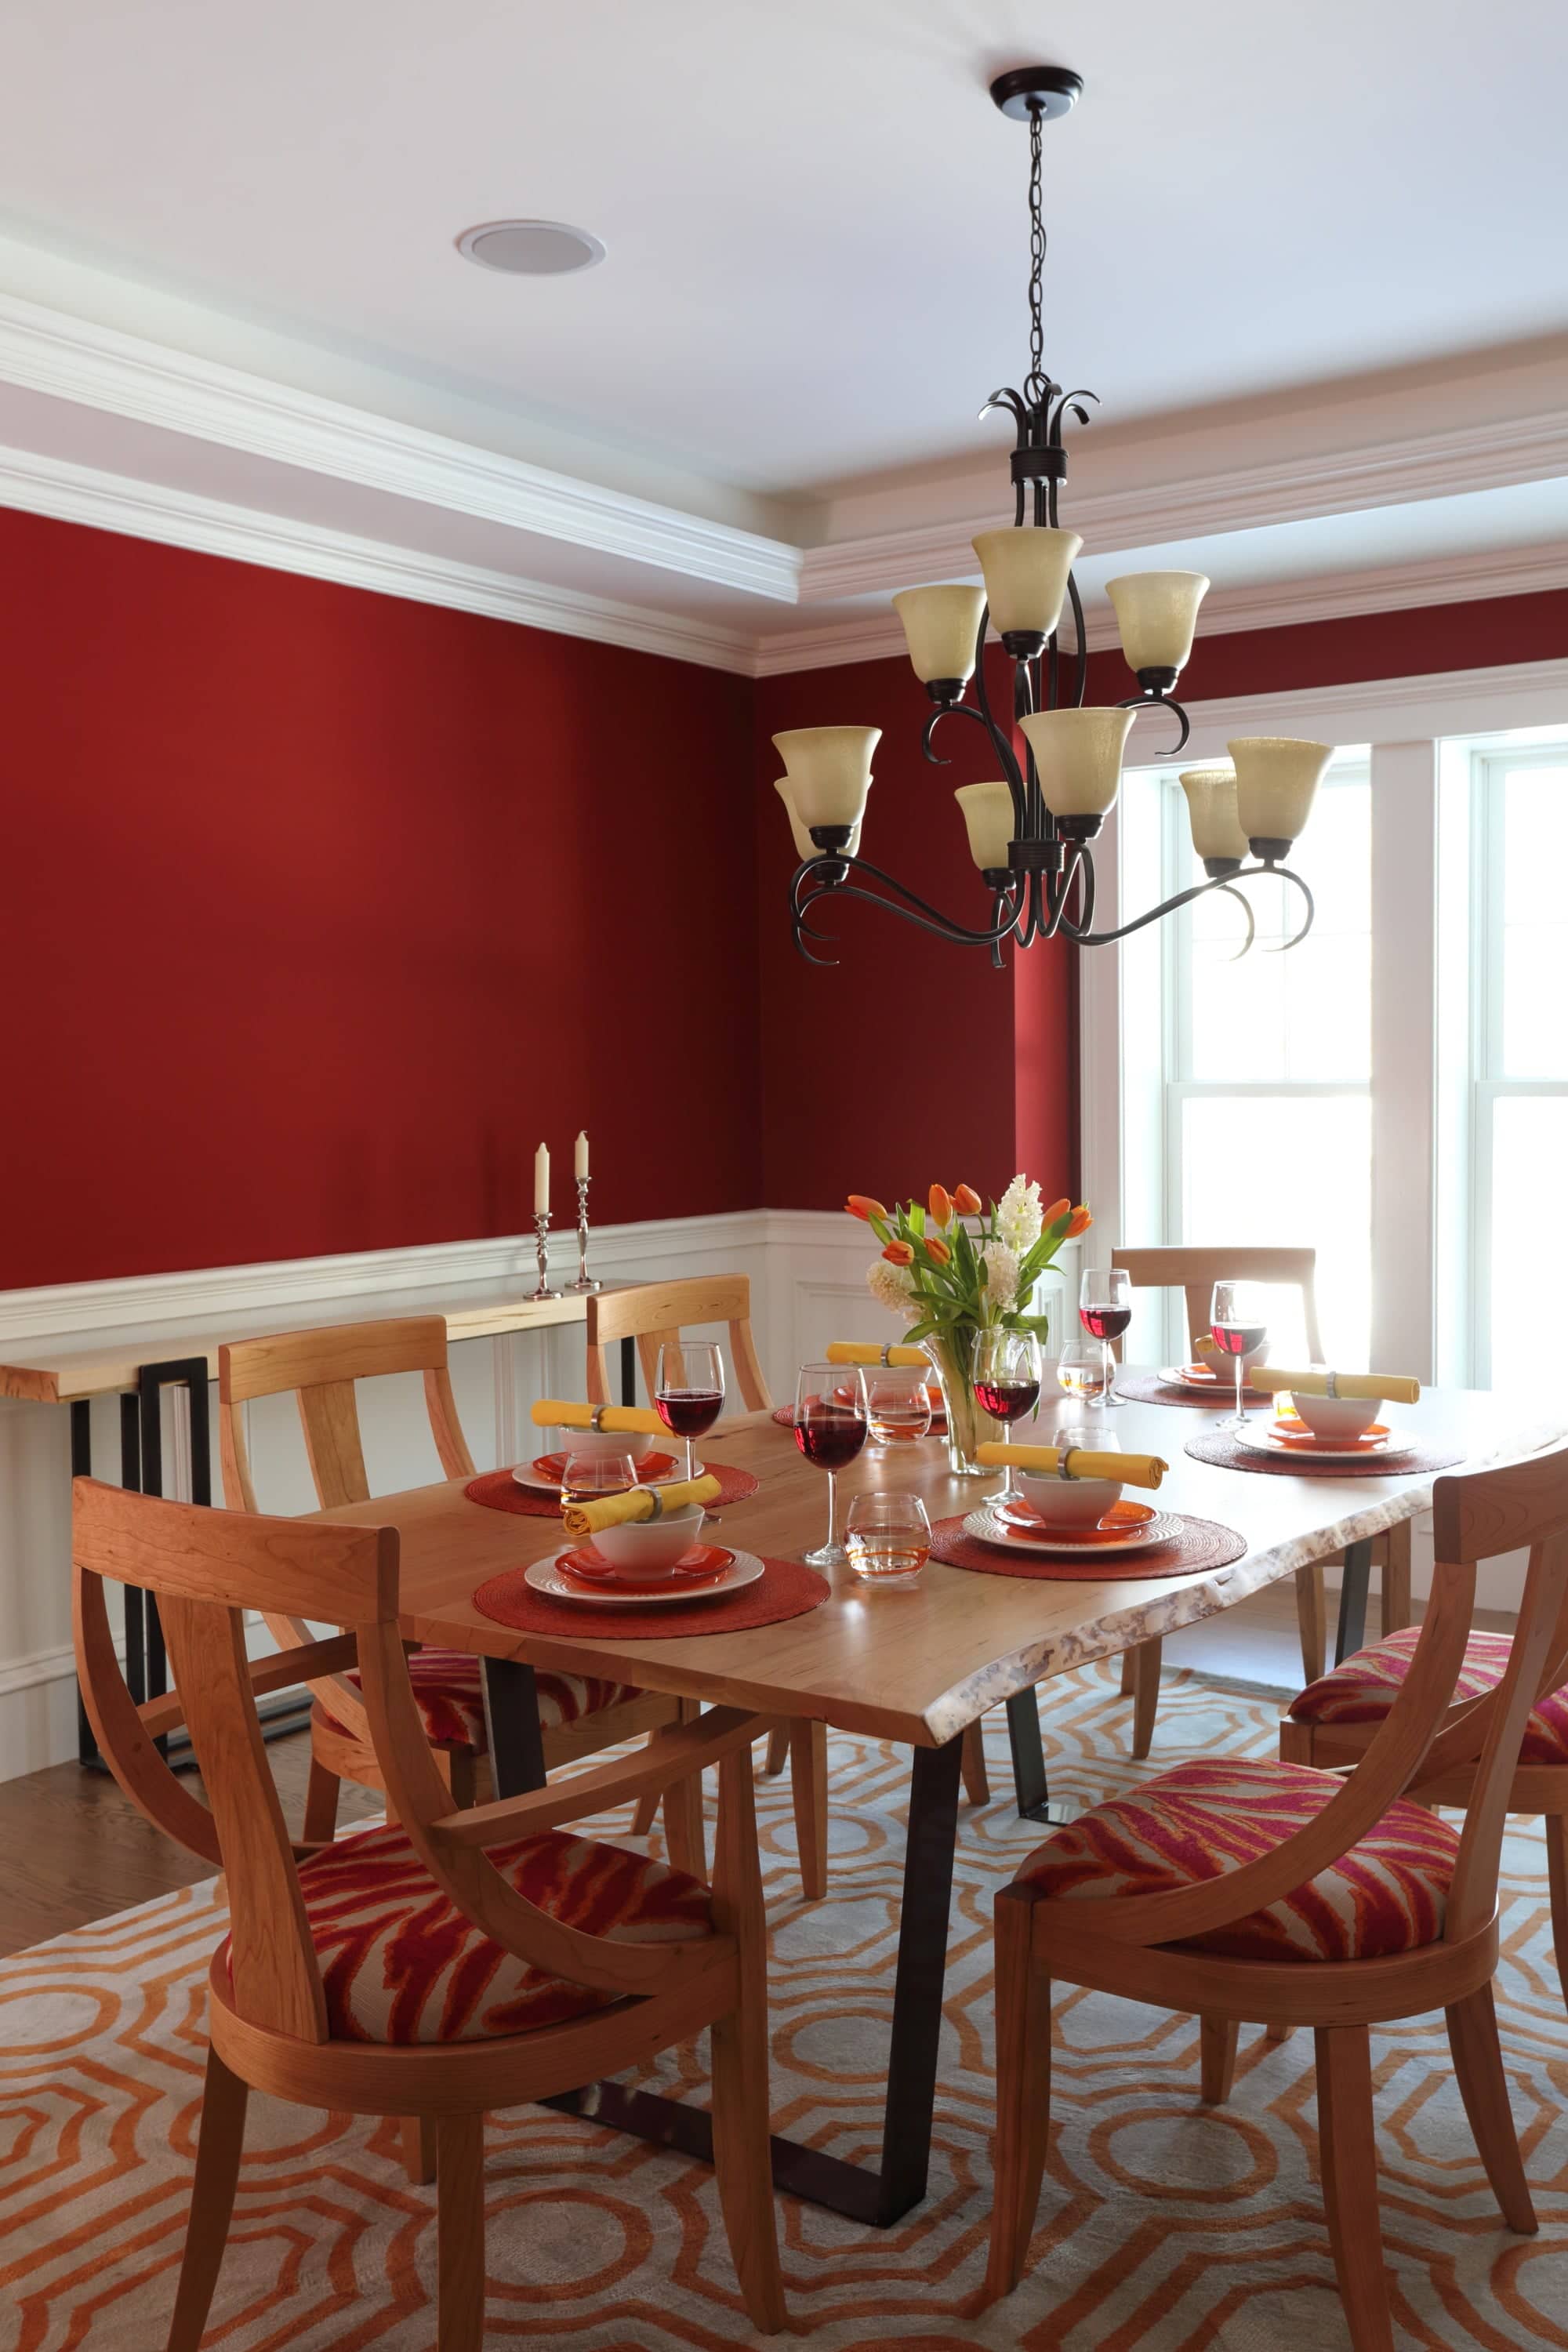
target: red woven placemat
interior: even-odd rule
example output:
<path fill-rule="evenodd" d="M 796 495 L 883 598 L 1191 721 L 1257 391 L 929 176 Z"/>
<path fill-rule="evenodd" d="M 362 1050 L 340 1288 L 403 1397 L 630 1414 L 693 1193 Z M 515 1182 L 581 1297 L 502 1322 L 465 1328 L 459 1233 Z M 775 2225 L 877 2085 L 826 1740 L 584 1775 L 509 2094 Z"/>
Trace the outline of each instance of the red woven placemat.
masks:
<path fill-rule="evenodd" d="M 1248 1547 L 1244 1538 L 1222 1524 L 1180 1514 L 1181 1533 L 1174 1538 L 1134 1554 L 1116 1553 L 1091 1559 L 1076 1557 L 1059 1559 L 1028 1551 L 1005 1551 L 964 1533 L 962 1516 L 935 1522 L 931 1556 L 951 1566 L 984 1573 L 1037 1580 L 1136 1580 L 1161 1576 L 1185 1574 L 1226 1564 L 1244 1556 Z"/>
<path fill-rule="evenodd" d="M 524 1516 L 559 1517 L 560 1505 L 558 1495 L 529 1491 L 517 1484 L 509 1468 L 477 1476 L 464 1489 L 467 1498 L 489 1507 Z M 707 1471 L 720 1479 L 720 1494 L 707 1507 L 713 1509 L 748 1498 L 758 1490 L 759 1481 L 752 1473 L 710 1462 L 706 1465 Z"/>
<path fill-rule="evenodd" d="M 1194 1391 L 1161 1380 L 1155 1373 L 1118 1372 L 1115 1381 L 1115 1393 L 1131 1401 L 1214 1412 L 1234 1410 L 1234 1383 L 1210 1391 Z M 1264 1392 L 1243 1386 L 1243 1404 L 1262 1405 L 1267 1400 Z"/>
<path fill-rule="evenodd" d="M 674 1607 L 584 1608 L 538 1592 L 525 1582 L 523 1568 L 509 1570 L 482 1584 L 472 1596 L 475 1606 L 489 1618 L 515 1630 L 552 1634 L 569 1633 L 582 1637 L 653 1639 L 688 1637 L 755 1628 L 805 1613 L 827 1599 L 832 1589 L 828 1581 L 800 1562 L 768 1558 L 761 1579 L 731 1594 Z"/>
<path fill-rule="evenodd" d="M 1234 1470 L 1319 1478 L 1406 1475 L 1452 1467 L 1467 1458 L 1462 1449 L 1415 1444 L 1397 1452 L 1335 1461 L 1314 1460 L 1305 1453 L 1284 1454 L 1264 1454 L 1241 1444 L 1222 1430 L 1187 1441 L 1184 1450 L 1195 1460 Z"/>

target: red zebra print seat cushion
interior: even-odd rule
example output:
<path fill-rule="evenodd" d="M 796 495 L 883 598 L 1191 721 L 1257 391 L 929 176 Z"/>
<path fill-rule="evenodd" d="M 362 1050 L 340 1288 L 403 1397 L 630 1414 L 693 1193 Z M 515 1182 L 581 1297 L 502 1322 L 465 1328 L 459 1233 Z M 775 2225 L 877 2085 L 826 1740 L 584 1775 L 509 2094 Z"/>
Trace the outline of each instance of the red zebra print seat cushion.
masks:
<path fill-rule="evenodd" d="M 604 2007 L 618 1998 L 537 1971 L 491 1940 L 459 1910 L 431 1878 L 402 1830 L 384 1826 L 342 1838 L 300 1868 L 299 1881 L 325 1991 L 330 2032 L 334 2038 L 386 2044 L 463 2041 L 532 2031 Z M 709 1891 L 695 1879 L 641 1854 L 553 1831 L 491 1852 L 489 1858 L 522 1895 L 570 1927 L 626 1943 L 671 1942 L 711 1933 Z"/>
<path fill-rule="evenodd" d="M 427 1738 L 435 1745 L 470 1748 L 482 1754 L 487 1748 L 479 1659 L 459 1651 L 432 1647 L 420 1649 L 408 1655 L 410 1678 Z M 563 1727 L 607 1707 L 628 1702 L 640 1695 L 636 1688 L 614 1681 L 539 1668 L 535 1678 L 541 1723 L 546 1730 Z M 355 1670 L 345 1678 L 357 1686 L 361 1677 Z"/>
<path fill-rule="evenodd" d="M 1387 1713 L 1405 1676 L 1419 1637 L 1419 1627 L 1405 1629 L 1355 1654 L 1301 1692 L 1289 1709 L 1292 1720 L 1317 1726 L 1376 1724 Z M 1568 1763 L 1568 1688 L 1561 1688 L 1544 1696 L 1529 1716 L 1521 1751 L 1521 1764 L 1558 1767 Z M 1482 1632 L 1469 1635 L 1455 1694 L 1456 1702 L 1479 1698 L 1500 1685 L 1506 1670 L 1511 1644 L 1507 1635 Z"/>
<path fill-rule="evenodd" d="M 1028 1857 L 1016 1875 L 1053 1899 L 1070 1901 L 1163 1891 L 1216 1879 L 1268 1854 L 1321 1811 L 1343 1784 L 1331 1772 L 1265 1759 L 1217 1758 L 1179 1765 L 1124 1796 L 1102 1804 L 1056 1833 Z M 1369 1834 L 1316 1879 L 1266 1907 L 1193 1939 L 1183 1948 L 1252 1960 L 1333 1961 L 1388 1956 L 1439 1939 L 1458 1845 L 1458 1832 L 1423 1808 L 1400 1800 Z"/>

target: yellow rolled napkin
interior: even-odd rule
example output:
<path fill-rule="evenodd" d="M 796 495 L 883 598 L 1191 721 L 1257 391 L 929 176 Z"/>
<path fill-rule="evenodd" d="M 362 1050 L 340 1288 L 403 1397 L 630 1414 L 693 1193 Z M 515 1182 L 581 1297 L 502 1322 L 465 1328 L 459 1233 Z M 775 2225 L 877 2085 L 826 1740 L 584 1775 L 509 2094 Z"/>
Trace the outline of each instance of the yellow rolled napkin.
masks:
<path fill-rule="evenodd" d="M 1407 1375 L 1336 1373 L 1321 1369 L 1294 1370 L 1262 1365 L 1255 1366 L 1247 1376 L 1251 1388 L 1271 1393 L 1286 1391 L 1315 1396 L 1335 1395 L 1345 1399 L 1386 1401 L 1412 1406 L 1420 1401 L 1420 1381 Z"/>
<path fill-rule="evenodd" d="M 1162 1457 L 1071 1447 L 1067 1449 L 1040 1445 L 1014 1445 L 990 1441 L 978 1446 L 976 1458 L 983 1465 L 1016 1468 L 1046 1475 L 1063 1475 L 1072 1478 L 1105 1480 L 1157 1490 L 1169 1466 Z M 1064 1475 L 1062 1466 L 1065 1458 L 1068 1465 Z"/>
<path fill-rule="evenodd" d="M 919 1347 L 866 1342 L 836 1341 L 828 1343 L 825 1360 L 837 1364 L 931 1369 L 931 1360 L 924 1349 Z"/>
<path fill-rule="evenodd" d="M 690 1503 L 708 1504 L 717 1499 L 721 1491 L 720 1480 L 710 1474 L 689 1481 L 675 1481 L 658 1487 L 644 1487 L 592 1500 L 562 1505 L 562 1517 L 566 1532 L 574 1538 L 589 1538 L 604 1528 L 657 1518 Z"/>
<path fill-rule="evenodd" d="M 666 1427 L 652 1409 L 605 1404 L 598 1407 L 584 1402 L 544 1399 L 532 1404 L 531 1418 L 535 1424 L 607 1433 L 660 1433 Z"/>

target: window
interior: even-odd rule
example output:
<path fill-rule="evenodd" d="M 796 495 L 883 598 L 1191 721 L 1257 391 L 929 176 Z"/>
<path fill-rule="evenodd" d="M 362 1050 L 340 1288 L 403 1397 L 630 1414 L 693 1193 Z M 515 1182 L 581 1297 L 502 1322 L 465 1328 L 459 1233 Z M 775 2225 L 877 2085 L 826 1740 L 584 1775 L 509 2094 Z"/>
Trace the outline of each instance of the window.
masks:
<path fill-rule="evenodd" d="M 1318 1251 L 1318 1301 L 1325 1344 L 1343 1363 L 1366 1361 L 1370 1333 L 1371 1129 L 1371 798 L 1365 750 L 1341 752 L 1324 781 L 1312 818 L 1310 870 L 1318 905 L 1311 935 L 1287 956 L 1279 950 L 1302 919 L 1301 899 L 1283 884 L 1249 885 L 1258 933 L 1252 951 L 1237 961 L 1246 919 L 1234 897 L 1214 891 L 1125 949 L 1123 1008 L 1133 1092 L 1141 1094 L 1143 1166 L 1124 1186 L 1124 1237 L 1178 1243 L 1308 1244 Z M 1123 837 L 1146 871 L 1124 876 L 1127 905 L 1141 906 L 1206 878 L 1192 850 L 1178 777 L 1173 770 L 1133 779 Z M 1164 1361 L 1189 1339 L 1173 1298 L 1162 1328 L 1146 1318 L 1129 1347 L 1134 1358 L 1156 1349 Z M 1306 1343 L 1297 1313 L 1282 1296 L 1274 1331 L 1279 1354 L 1294 1353 Z M 1158 871 L 1146 844 L 1158 841 Z"/>

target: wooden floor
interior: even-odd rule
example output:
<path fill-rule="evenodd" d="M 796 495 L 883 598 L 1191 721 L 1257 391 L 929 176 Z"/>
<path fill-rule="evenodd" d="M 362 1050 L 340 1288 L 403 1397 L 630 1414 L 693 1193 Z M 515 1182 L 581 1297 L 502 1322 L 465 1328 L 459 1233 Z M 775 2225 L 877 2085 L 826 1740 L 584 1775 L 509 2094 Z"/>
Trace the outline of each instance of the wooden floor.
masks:
<path fill-rule="evenodd" d="M 0 1784 L 0 1955 L 8 1954 L 209 1875 L 208 1866 L 186 1856 L 147 1822 L 108 1777 L 70 1762 Z M 1300 1686 L 1300 1672 L 1293 1581 L 1289 1579 L 1164 1642 L 1163 1661 L 1289 1692 Z M 297 1824 L 301 1816 L 310 1749 L 303 1732 L 273 1741 L 268 1750 L 287 1818 Z M 383 1810 L 380 1795 L 344 1785 L 339 1823 L 375 1815 Z M 1511 1619 L 1479 1612 L 1477 1623 L 1511 1631 Z"/>

